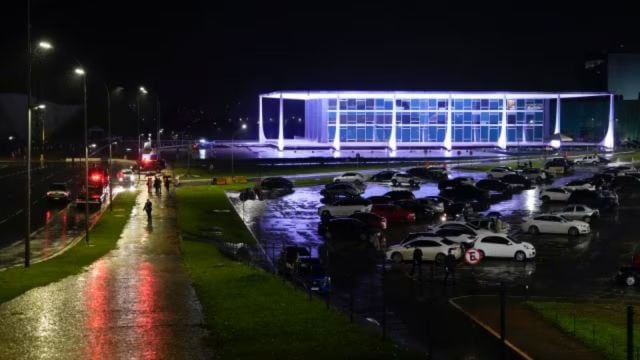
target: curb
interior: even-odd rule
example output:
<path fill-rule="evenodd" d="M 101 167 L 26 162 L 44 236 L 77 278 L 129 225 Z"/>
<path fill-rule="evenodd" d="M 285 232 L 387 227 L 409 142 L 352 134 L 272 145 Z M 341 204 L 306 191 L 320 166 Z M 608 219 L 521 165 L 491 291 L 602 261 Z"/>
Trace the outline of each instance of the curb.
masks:
<path fill-rule="evenodd" d="M 450 306 L 451 305 L 484 329 L 492 335 L 496 337 L 496 339 L 500 340 L 500 335 L 488 325 L 483 322 L 473 315 L 466 311 L 459 305 L 454 300 L 472 297 L 485 296 L 494 296 L 492 295 L 468 295 L 449 299 Z M 513 351 L 523 358 L 527 360 L 533 360 L 533 358 L 526 353 L 508 340 L 505 339 L 504 343 Z"/>

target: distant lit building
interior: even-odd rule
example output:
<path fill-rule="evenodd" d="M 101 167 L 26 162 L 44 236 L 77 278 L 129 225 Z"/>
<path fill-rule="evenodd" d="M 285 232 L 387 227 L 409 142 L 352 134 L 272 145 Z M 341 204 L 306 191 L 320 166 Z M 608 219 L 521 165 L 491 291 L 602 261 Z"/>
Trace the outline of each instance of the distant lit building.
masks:
<path fill-rule="evenodd" d="M 590 97 L 607 97 L 610 104 L 609 108 L 608 129 L 601 145 L 612 148 L 614 143 L 613 97 L 604 92 L 580 93 L 496 92 L 415 92 L 355 91 L 279 91 L 259 95 L 259 141 L 263 143 L 274 142 L 281 151 L 294 140 L 284 139 L 284 100 L 297 100 L 305 102 L 305 120 L 304 142 L 328 146 L 338 150 L 344 146 L 355 147 L 387 147 L 392 150 L 415 147 L 476 147 L 543 146 L 549 144 L 550 135 L 561 133 L 561 112 L 557 111 L 563 100 Z M 264 136 L 263 99 L 279 99 L 278 139 L 268 139 Z"/>

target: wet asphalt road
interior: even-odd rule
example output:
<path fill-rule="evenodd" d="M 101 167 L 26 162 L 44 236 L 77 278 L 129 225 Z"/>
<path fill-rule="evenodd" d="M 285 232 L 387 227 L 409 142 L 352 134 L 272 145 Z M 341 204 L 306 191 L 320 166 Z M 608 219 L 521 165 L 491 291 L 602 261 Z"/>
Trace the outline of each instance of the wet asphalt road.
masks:
<path fill-rule="evenodd" d="M 496 293 L 499 282 L 505 282 L 511 294 L 525 294 L 538 296 L 615 298 L 640 299 L 640 291 L 633 288 L 623 288 L 613 283 L 612 278 L 620 265 L 628 263 L 638 243 L 636 221 L 640 213 L 640 207 L 622 202 L 620 208 L 610 213 L 604 213 L 601 219 L 592 225 L 592 234 L 571 238 L 567 235 L 531 235 L 517 232 L 514 237 L 535 244 L 538 258 L 521 264 L 510 260 L 485 260 L 474 268 L 461 263 L 457 273 L 458 283 L 454 288 L 441 286 L 442 269 L 434 268 L 433 283 L 428 282 L 431 275 L 431 265 L 425 265 L 423 286 L 421 291 L 417 280 L 411 280 L 407 274 L 411 265 L 388 265 L 384 286 L 381 286 L 381 266 L 372 261 L 367 265 L 355 266 L 358 270 L 334 264 L 329 270 L 335 287 L 332 297 L 344 310 L 349 308 L 349 296 L 353 286 L 355 312 L 380 322 L 382 315 L 382 294 L 384 289 L 389 321 L 398 323 L 396 333 L 408 343 L 415 342 L 428 347 L 425 324 L 427 319 L 432 319 L 439 330 L 432 338 L 433 350 L 446 358 L 465 358 L 471 355 L 489 359 L 496 354 L 493 340 L 484 338 L 481 330 L 479 334 L 470 322 L 460 319 L 458 313 L 445 304 L 447 298 L 480 293 Z M 317 208 L 321 205 L 320 186 L 296 188 L 295 192 L 278 199 L 263 201 L 246 201 L 245 206 L 245 221 L 260 241 L 268 255 L 275 261 L 282 246 L 296 244 L 310 247 L 316 256 L 323 241 L 317 230 L 319 219 Z M 538 198 L 540 187 L 514 195 L 511 199 L 492 205 L 490 211 L 500 211 L 516 230 L 522 217 L 535 212 L 559 210 L 566 204 L 543 205 Z M 409 232 L 424 231 L 429 222 L 409 225 L 393 225 L 385 233 L 388 245 L 400 242 Z M 552 185 L 562 185 L 574 179 L 592 176 L 596 168 L 579 168 L 573 175 L 557 178 Z M 426 183 L 414 192 L 416 196 L 438 195 L 437 183 Z M 390 190 L 389 186 L 381 184 L 368 184 L 365 196 L 381 195 Z M 452 176 L 471 176 L 478 180 L 486 177 L 483 172 L 452 171 Z M 433 298 L 435 311 L 430 315 L 425 314 L 425 300 L 430 298 L 429 293 Z M 241 214 L 243 210 L 236 195 L 230 194 L 231 199 Z M 460 337 L 477 340 L 458 343 L 449 339 Z M 358 263 L 356 259 L 345 259 L 346 263 Z M 454 318 L 462 321 L 449 326 Z"/>
<path fill-rule="evenodd" d="M 148 195 L 142 191 L 118 243 L 118 248 L 91 265 L 85 272 L 30 291 L 19 297 L 0 306 L 0 345 L 0 359 L 203 359 L 213 357 L 203 343 L 206 334 L 201 308 L 180 259 L 174 199 L 172 195 L 163 194 L 161 202 L 155 196 L 152 226 L 148 224 L 142 208 Z"/>

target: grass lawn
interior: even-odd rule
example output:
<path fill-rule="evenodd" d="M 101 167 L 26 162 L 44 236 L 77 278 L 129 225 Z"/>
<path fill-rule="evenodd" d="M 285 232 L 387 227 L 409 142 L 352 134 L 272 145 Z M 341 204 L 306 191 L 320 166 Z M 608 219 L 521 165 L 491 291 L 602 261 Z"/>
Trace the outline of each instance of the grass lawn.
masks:
<path fill-rule="evenodd" d="M 213 245 L 191 240 L 186 236 L 182 243 L 183 260 L 191 276 L 197 294 L 203 307 L 207 324 L 211 332 L 210 345 L 218 359 L 252 360 L 289 359 L 419 359 L 418 355 L 399 348 L 388 341 L 382 342 L 379 335 L 356 324 L 351 324 L 345 315 L 326 307 L 320 299 L 309 300 L 306 294 L 295 289 L 275 276 L 240 262 L 231 261 L 220 254 Z M 181 198 L 180 212 L 185 201 Z"/>
<path fill-rule="evenodd" d="M 30 268 L 16 267 L 0 272 L 0 303 L 10 300 L 33 288 L 45 285 L 71 275 L 81 272 L 85 267 L 115 248 L 120 235 L 128 219 L 132 208 L 135 203 L 136 193 L 125 192 L 117 196 L 113 204 L 113 212 L 105 211 L 100 220 L 90 232 L 90 243 L 89 247 L 82 241 L 61 255 L 46 261 L 34 264 Z"/>
<path fill-rule="evenodd" d="M 588 303 L 570 303 L 529 301 L 527 305 L 560 328 L 566 332 L 574 336 L 587 345 L 599 351 L 610 359 L 626 359 L 626 305 L 621 303 L 602 304 Z M 640 334 L 636 331 L 634 335 L 634 344 L 640 348 Z"/>

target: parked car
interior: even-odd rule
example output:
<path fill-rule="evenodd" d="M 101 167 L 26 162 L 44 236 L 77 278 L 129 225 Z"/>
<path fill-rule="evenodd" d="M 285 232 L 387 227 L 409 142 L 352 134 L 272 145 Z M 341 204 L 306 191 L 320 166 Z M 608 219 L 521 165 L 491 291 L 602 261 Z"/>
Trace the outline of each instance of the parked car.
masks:
<path fill-rule="evenodd" d="M 344 182 L 349 183 L 358 182 L 362 183 L 365 181 L 365 177 L 361 174 L 353 172 L 348 172 L 334 178 L 334 182 Z"/>
<path fill-rule="evenodd" d="M 549 183 L 553 181 L 554 176 L 550 173 L 543 169 L 537 168 L 524 168 L 518 173 L 533 182 L 538 184 Z"/>
<path fill-rule="evenodd" d="M 460 185 L 474 185 L 475 183 L 474 179 L 470 177 L 458 177 L 448 180 L 443 180 L 439 182 L 438 187 L 441 191 L 442 190 L 446 188 L 453 188 Z"/>
<path fill-rule="evenodd" d="M 393 201 L 390 197 L 386 196 L 371 196 L 366 198 L 368 200 L 373 204 L 389 204 Z"/>
<path fill-rule="evenodd" d="M 47 201 L 52 202 L 68 202 L 70 198 L 70 191 L 66 183 L 51 183 L 46 194 Z"/>
<path fill-rule="evenodd" d="M 521 175 L 517 174 L 509 174 L 503 176 L 500 178 L 503 182 L 511 185 L 517 190 L 530 189 L 533 185 L 532 181 L 525 177 Z"/>
<path fill-rule="evenodd" d="M 304 256 L 309 256 L 312 254 L 308 248 L 300 246 L 286 246 L 281 249 L 280 255 L 277 262 L 278 269 L 280 273 L 285 274 L 289 274 L 293 271 L 294 265 L 299 257 Z"/>
<path fill-rule="evenodd" d="M 394 204 L 406 210 L 413 212 L 416 216 L 416 220 L 422 220 L 431 218 L 434 216 L 435 212 L 431 206 L 427 204 L 421 202 L 417 200 L 398 200 L 394 202 Z"/>
<path fill-rule="evenodd" d="M 469 204 L 473 212 L 475 213 L 487 210 L 490 208 L 490 203 L 485 201 L 477 201 L 474 200 L 470 201 L 466 201 L 454 202 L 449 205 L 446 210 L 447 219 L 455 219 L 459 216 L 464 214 L 465 209 Z"/>
<path fill-rule="evenodd" d="M 611 174 L 600 173 L 594 175 L 589 179 L 591 183 L 592 184 L 598 188 L 609 185 L 613 180 L 615 176 Z"/>
<path fill-rule="evenodd" d="M 366 225 L 370 228 L 381 231 L 387 228 L 387 219 L 384 217 L 371 212 L 360 212 L 350 215 L 349 217 L 362 221 Z M 372 208 L 373 210 L 373 205 Z"/>
<path fill-rule="evenodd" d="M 349 198 L 339 200 L 333 204 L 321 206 L 318 210 L 318 214 L 320 215 L 322 219 L 326 219 L 337 216 L 348 216 L 354 213 L 359 212 L 370 212 L 372 207 L 371 203 L 368 200 L 360 198 Z"/>
<path fill-rule="evenodd" d="M 369 180 L 369 181 L 376 182 L 390 182 L 392 178 L 397 172 L 398 171 L 386 170 L 373 175 Z"/>
<path fill-rule="evenodd" d="M 568 189 L 553 187 L 549 187 L 541 190 L 539 198 L 544 202 L 555 201 L 564 202 L 568 200 L 571 195 L 571 191 L 567 190 Z"/>
<path fill-rule="evenodd" d="M 524 261 L 535 258 L 536 254 L 535 246 L 527 242 L 522 242 L 505 234 L 486 234 L 474 242 L 474 248 L 478 250 L 482 257 L 513 258 L 517 261 Z"/>
<path fill-rule="evenodd" d="M 582 180 L 577 180 L 571 181 L 565 185 L 563 187 L 568 190 L 572 191 L 579 190 L 584 190 L 595 191 L 596 187 L 591 183 L 590 179 L 580 179 Z"/>
<path fill-rule="evenodd" d="M 599 217 L 599 210 L 591 208 L 585 205 L 581 204 L 572 204 L 567 206 L 560 211 L 555 213 L 555 214 L 571 220 L 580 220 L 589 223 L 595 219 Z"/>
<path fill-rule="evenodd" d="M 574 161 L 576 165 L 591 165 L 596 166 L 602 164 L 608 164 L 610 161 L 607 159 L 598 155 L 587 155 Z"/>
<path fill-rule="evenodd" d="M 380 231 L 368 226 L 360 220 L 348 217 L 341 218 L 335 218 L 328 221 L 324 230 L 324 238 L 336 245 L 361 245 L 372 246 L 379 251 L 383 248 L 383 240 L 380 235 Z"/>
<path fill-rule="evenodd" d="M 308 256 L 300 256 L 297 260 L 294 266 L 293 277 L 294 281 L 299 284 L 305 289 L 323 294 L 330 292 L 331 288 L 331 280 L 319 258 Z"/>
<path fill-rule="evenodd" d="M 619 205 L 618 197 L 616 193 L 611 191 L 606 191 L 602 190 L 598 191 L 581 190 L 573 191 L 567 201 L 570 203 L 584 204 L 592 208 L 596 208 L 600 210 L 605 210 Z"/>
<path fill-rule="evenodd" d="M 416 199 L 420 202 L 425 205 L 429 206 L 437 213 L 443 213 L 446 211 L 447 207 L 454 203 L 450 200 L 439 196 L 427 196 L 422 198 Z"/>
<path fill-rule="evenodd" d="M 509 167 L 496 167 L 492 169 L 490 169 L 487 173 L 487 177 L 491 179 L 494 178 L 499 179 L 507 175 L 514 174 L 517 172 Z"/>
<path fill-rule="evenodd" d="M 371 213 L 372 213 L 385 218 L 391 223 L 396 222 L 404 222 L 411 223 L 415 222 L 416 218 L 416 214 L 397 205 L 389 204 L 378 204 L 371 207 Z"/>
<path fill-rule="evenodd" d="M 394 186 L 408 186 L 412 187 L 416 186 L 420 184 L 420 178 L 411 175 L 407 173 L 398 173 L 394 174 L 391 180 L 391 184 Z"/>
<path fill-rule="evenodd" d="M 482 235 L 493 234 L 495 233 L 486 229 L 482 229 L 471 224 L 467 222 L 461 221 L 448 221 L 433 227 L 430 227 L 429 230 L 431 232 L 436 232 L 442 229 L 452 229 L 461 230 L 465 232 L 466 234 L 477 237 L 481 237 Z"/>
<path fill-rule="evenodd" d="M 432 234 L 436 236 L 448 239 L 458 244 L 465 250 L 472 247 L 477 238 L 477 235 L 465 229 L 459 228 L 443 228 L 435 231 Z"/>
<path fill-rule="evenodd" d="M 489 202 L 490 198 L 489 193 L 485 190 L 480 189 L 473 185 L 460 185 L 454 188 L 448 188 L 440 192 L 440 195 L 447 198 L 457 202 L 477 201 L 480 202 Z"/>
<path fill-rule="evenodd" d="M 532 234 L 544 233 L 559 234 L 568 234 L 572 236 L 576 236 L 582 234 L 588 234 L 591 230 L 589 224 L 585 222 L 576 220 L 570 220 L 561 216 L 553 214 L 542 214 L 523 218 L 524 221 L 521 226 L 522 231 L 528 232 Z"/>
<path fill-rule="evenodd" d="M 514 186 L 506 183 L 498 179 L 482 179 L 475 184 L 475 186 L 483 190 L 490 191 L 495 191 L 499 192 L 510 193 L 514 190 Z"/>
<path fill-rule="evenodd" d="M 415 196 L 411 191 L 407 190 L 395 190 L 387 192 L 383 195 L 392 199 L 392 201 L 409 199 L 410 200 L 416 199 L 415 198 Z"/>
<path fill-rule="evenodd" d="M 511 228 L 509 224 L 503 221 L 497 222 L 497 218 L 493 217 L 483 216 L 478 217 L 474 217 L 470 218 L 467 222 L 468 224 L 480 229 L 487 230 L 499 233 L 509 233 Z"/>
<path fill-rule="evenodd" d="M 422 259 L 426 261 L 434 261 L 439 264 L 444 264 L 445 259 L 450 250 L 457 260 L 462 257 L 462 252 L 460 246 L 451 240 L 437 237 L 421 237 L 402 244 L 390 246 L 386 253 L 387 258 L 396 263 L 401 263 L 412 259 L 414 250 L 418 247 L 422 252 Z"/>
<path fill-rule="evenodd" d="M 544 168 L 549 171 L 553 173 L 568 173 L 572 171 L 574 166 L 574 162 L 568 159 L 562 158 L 553 158 L 546 162 Z"/>
<path fill-rule="evenodd" d="M 356 197 L 362 194 L 365 191 L 356 185 L 349 183 L 332 183 L 325 185 L 325 188 L 320 191 L 321 195 L 326 197 L 343 196 L 347 196 Z"/>
<path fill-rule="evenodd" d="M 86 188 L 83 188 L 77 195 L 75 203 L 77 208 L 84 207 L 86 203 L 91 207 L 95 209 L 100 207 L 107 202 L 109 194 L 109 190 L 108 186 L 104 186 L 101 184 L 91 185 L 90 183 L 89 187 L 88 196 L 87 195 Z"/>
<path fill-rule="evenodd" d="M 448 170 L 444 167 L 415 167 L 407 170 L 406 172 L 411 175 L 418 177 L 424 180 L 440 181 L 448 178 Z"/>
<path fill-rule="evenodd" d="M 268 177 L 263 179 L 260 183 L 260 189 L 264 191 L 289 192 L 293 191 L 293 183 L 289 180 L 285 178 L 281 177 Z"/>

